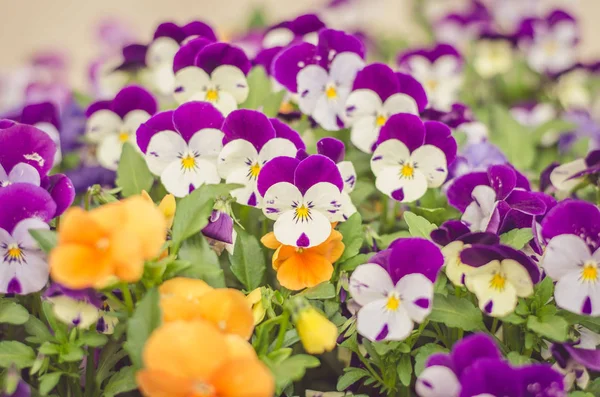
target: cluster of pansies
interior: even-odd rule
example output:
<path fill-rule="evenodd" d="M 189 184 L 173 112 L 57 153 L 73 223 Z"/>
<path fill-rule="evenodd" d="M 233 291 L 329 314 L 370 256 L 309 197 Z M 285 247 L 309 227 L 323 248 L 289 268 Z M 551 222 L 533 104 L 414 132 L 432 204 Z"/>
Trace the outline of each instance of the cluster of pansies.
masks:
<path fill-rule="evenodd" d="M 365 12 L 360 0 L 334 1 L 324 9 L 268 25 L 254 21 L 251 30 L 223 36 L 203 21 L 161 23 L 147 41 L 138 40 L 128 27 L 109 20 L 100 28 L 101 54 L 91 67 L 89 93 L 73 92 L 66 82 L 66 60 L 59 54 L 39 54 L 18 73 L 0 77 L 0 397 L 56 396 L 243 397 L 302 396 L 543 397 L 600 396 L 600 67 L 579 58 L 580 32 L 576 17 L 563 10 L 542 11 L 530 1 L 470 1 L 441 15 L 431 0 L 418 2 L 414 10 L 431 38 L 428 43 L 392 42 L 364 29 L 351 14 Z"/>

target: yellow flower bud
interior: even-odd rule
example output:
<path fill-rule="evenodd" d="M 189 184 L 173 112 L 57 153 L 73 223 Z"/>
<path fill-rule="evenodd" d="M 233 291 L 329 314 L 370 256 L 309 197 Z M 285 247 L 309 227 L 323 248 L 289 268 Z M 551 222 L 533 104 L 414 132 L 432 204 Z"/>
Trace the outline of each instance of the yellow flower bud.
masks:
<path fill-rule="evenodd" d="M 246 297 L 250 305 L 251 305 L 254 319 L 254 324 L 257 325 L 265 318 L 266 310 L 262 302 L 262 295 L 261 288 L 256 288 Z"/>
<path fill-rule="evenodd" d="M 320 354 L 334 349 L 337 343 L 338 331 L 336 326 L 312 306 L 305 306 L 298 314 L 296 318 L 296 327 L 300 338 L 306 352 L 313 354 Z"/>
<path fill-rule="evenodd" d="M 176 204 L 175 197 L 171 194 L 166 194 L 158 205 L 158 209 L 161 211 L 167 222 L 167 227 L 170 229 L 172 226 L 176 209 Z M 143 189 L 141 196 L 149 202 L 153 202 L 153 201 L 149 194 Z"/>

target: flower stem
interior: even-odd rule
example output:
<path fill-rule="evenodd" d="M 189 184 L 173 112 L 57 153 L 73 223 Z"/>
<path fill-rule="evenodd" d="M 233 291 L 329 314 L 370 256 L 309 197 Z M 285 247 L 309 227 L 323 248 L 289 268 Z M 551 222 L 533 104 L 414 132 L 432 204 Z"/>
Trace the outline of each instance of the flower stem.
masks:
<path fill-rule="evenodd" d="M 91 397 L 95 396 L 95 368 L 94 355 L 95 349 L 88 346 L 88 352 L 86 364 L 86 372 L 85 395 L 87 397 Z"/>
<path fill-rule="evenodd" d="M 278 350 L 282 347 L 289 322 L 289 318 L 290 316 L 288 311 L 287 310 L 282 314 L 283 316 L 279 325 L 279 329 L 278 333 L 274 350 Z"/>
<path fill-rule="evenodd" d="M 498 328 L 499 322 L 498 318 L 494 318 L 492 324 L 490 331 L 491 334 L 494 335 L 496 334 Z"/>
<path fill-rule="evenodd" d="M 125 302 L 125 306 L 129 315 L 131 315 L 132 314 L 134 310 L 134 306 L 132 297 L 131 292 L 128 285 L 124 283 L 120 288 L 123 294 L 124 302 Z"/>

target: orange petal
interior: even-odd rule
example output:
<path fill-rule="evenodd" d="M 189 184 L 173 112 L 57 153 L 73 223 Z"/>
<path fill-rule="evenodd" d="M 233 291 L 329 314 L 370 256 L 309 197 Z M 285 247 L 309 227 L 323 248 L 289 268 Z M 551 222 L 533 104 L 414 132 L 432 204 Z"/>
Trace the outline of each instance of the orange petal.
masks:
<path fill-rule="evenodd" d="M 140 243 L 126 228 L 111 235 L 110 246 L 110 254 L 115 267 L 115 273 L 120 280 L 127 282 L 136 282 L 141 279 L 144 269 L 144 261 L 142 253 L 142 248 Z"/>
<path fill-rule="evenodd" d="M 282 245 L 275 237 L 274 233 L 272 232 L 265 234 L 261 239 L 261 243 L 267 247 L 267 248 L 272 249 L 274 250 L 278 248 Z"/>
<path fill-rule="evenodd" d="M 273 269 L 276 270 L 287 260 L 291 257 L 297 254 L 297 248 L 292 246 L 282 245 L 273 253 L 272 261 Z"/>
<path fill-rule="evenodd" d="M 69 208 L 61 219 L 59 230 L 59 244 L 73 243 L 87 245 L 95 245 L 97 241 L 107 236 L 106 233 L 92 218 L 87 212 L 80 208 L 76 207 Z"/>
<path fill-rule="evenodd" d="M 211 380 L 211 384 L 215 387 L 217 396 L 222 397 L 272 397 L 275 392 L 275 388 L 273 376 L 269 370 L 262 362 L 257 359 L 244 359 L 242 360 L 234 360 L 226 362 Z"/>
<path fill-rule="evenodd" d="M 162 371 L 173 375 L 198 381 L 205 381 L 211 378 L 226 360 L 228 349 L 225 337 L 211 323 L 201 320 L 186 322 L 179 321 L 164 324 L 154 331 L 146 342 L 143 353 L 143 360 L 146 370 Z"/>
<path fill-rule="evenodd" d="M 283 263 L 277 272 L 277 278 L 281 285 L 291 290 L 298 290 L 315 286 L 330 279 L 333 273 L 333 265 L 324 257 L 316 254 L 309 250 L 307 250 L 294 256 Z"/>
<path fill-rule="evenodd" d="M 345 247 L 342 241 L 343 237 L 341 233 L 336 230 L 332 230 L 332 232 L 326 241 L 315 247 L 307 249 L 315 253 L 325 257 L 327 259 L 332 263 L 336 261 L 340 258 L 344 251 Z"/>
<path fill-rule="evenodd" d="M 177 277 L 164 282 L 159 288 L 160 295 L 175 295 L 189 300 L 196 299 L 213 289 L 207 283 L 202 280 L 183 277 Z"/>
<path fill-rule="evenodd" d="M 51 274 L 53 280 L 64 285 L 69 288 L 78 289 L 91 287 L 109 277 L 113 271 L 113 267 L 108 257 L 100 251 L 82 245 L 70 244 L 59 245 L 50 252 L 49 262 Z"/>
<path fill-rule="evenodd" d="M 166 235 L 167 223 L 161 211 L 153 204 L 139 196 L 135 196 L 127 199 L 122 202 L 127 214 L 127 228 L 133 232 L 136 238 L 140 240 L 143 255 L 145 259 L 150 259 L 157 256 L 161 251 L 161 249 L 166 239 Z"/>
<path fill-rule="evenodd" d="M 199 315 L 212 323 L 221 330 L 226 333 L 236 334 L 247 340 L 252 334 L 254 326 L 254 319 L 253 314 L 244 294 L 238 290 L 230 289 L 216 289 L 206 293 L 200 297 L 198 302 L 200 311 Z"/>
<path fill-rule="evenodd" d="M 164 371 L 142 370 L 136 373 L 136 377 L 137 383 L 143 395 L 149 397 L 189 397 L 193 392 L 193 381 Z"/>
<path fill-rule="evenodd" d="M 177 296 L 165 296 L 160 298 L 160 306 L 163 318 L 163 322 L 188 321 L 200 319 L 198 302 L 187 300 Z"/>
<path fill-rule="evenodd" d="M 89 216 L 104 230 L 109 233 L 120 230 L 126 223 L 127 217 L 126 210 L 123 205 L 123 201 L 119 201 L 103 205 L 88 212 Z"/>
<path fill-rule="evenodd" d="M 228 357 L 231 359 L 257 359 L 256 353 L 252 345 L 238 335 L 232 334 L 228 334 L 226 337 L 226 341 L 228 348 Z"/>

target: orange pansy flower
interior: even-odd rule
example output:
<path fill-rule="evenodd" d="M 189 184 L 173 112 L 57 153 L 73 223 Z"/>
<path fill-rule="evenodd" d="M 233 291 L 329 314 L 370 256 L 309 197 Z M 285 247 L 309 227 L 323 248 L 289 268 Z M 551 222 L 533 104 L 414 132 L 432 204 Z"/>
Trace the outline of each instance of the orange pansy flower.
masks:
<path fill-rule="evenodd" d="M 156 257 L 160 252 L 166 237 L 166 222 L 162 214 L 156 207 L 139 196 L 135 196 L 125 200 L 105 205 L 87 212 L 79 208 L 70 208 L 61 219 L 58 238 L 58 244 L 52 251 L 49 258 L 51 275 L 54 280 L 70 288 L 77 289 L 92 287 L 102 287 L 112 280 L 130 282 L 137 282 L 143 274 L 144 261 Z"/>
<path fill-rule="evenodd" d="M 177 321 L 165 324 L 155 330 L 146 343 L 143 354 L 144 369 L 137 373 L 137 382 L 143 395 L 149 397 L 272 397 L 274 393 L 274 379 L 267 367 L 258 359 L 253 351 L 246 346 L 240 350 L 239 342 L 249 345 L 244 341 L 226 336 L 206 321 L 197 320 L 188 322 Z"/>
<path fill-rule="evenodd" d="M 291 246 L 283 245 L 274 237 L 274 233 L 269 233 L 262 237 L 261 241 L 266 247 L 276 250 L 272 258 L 272 263 L 273 267 L 277 272 L 277 278 L 280 284 L 284 287 L 291 290 L 298 290 L 315 286 L 330 279 L 333 273 L 333 263 L 340 258 L 345 248 L 342 242 L 342 234 L 336 230 L 333 230 L 327 240 L 320 245 L 308 248 L 302 248 Z"/>

